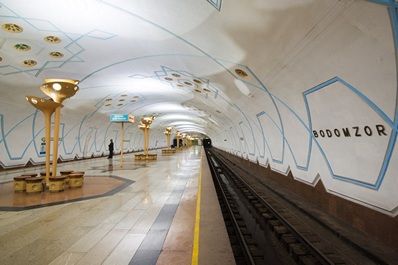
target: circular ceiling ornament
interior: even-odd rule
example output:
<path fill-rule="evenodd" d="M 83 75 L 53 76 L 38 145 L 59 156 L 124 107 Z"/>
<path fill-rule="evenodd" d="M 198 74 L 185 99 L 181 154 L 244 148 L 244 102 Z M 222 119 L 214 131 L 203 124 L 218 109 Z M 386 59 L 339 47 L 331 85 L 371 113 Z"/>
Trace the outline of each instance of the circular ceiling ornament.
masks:
<path fill-rule="evenodd" d="M 50 57 L 55 58 L 62 58 L 64 55 L 60 52 L 50 52 L 49 55 Z"/>
<path fill-rule="evenodd" d="M 21 33 L 23 30 L 24 29 L 20 26 L 16 24 L 8 23 L 4 24 L 3 23 L 2 28 L 3 30 L 10 33 Z"/>
<path fill-rule="evenodd" d="M 55 36 L 48 36 L 44 38 L 44 42 L 45 41 L 52 44 L 57 44 L 61 42 L 61 39 Z"/>
<path fill-rule="evenodd" d="M 244 71 L 241 69 L 235 69 L 235 73 L 239 76 L 243 78 L 247 78 L 248 76 L 248 74 Z"/>
<path fill-rule="evenodd" d="M 37 62 L 33 60 L 26 60 L 22 62 L 22 65 L 28 67 L 32 67 L 38 64 L 37 63 Z"/>
<path fill-rule="evenodd" d="M 24 52 L 31 50 L 31 47 L 30 46 L 26 44 L 25 44 L 20 43 L 16 44 L 13 46 L 15 50 L 21 51 Z"/>

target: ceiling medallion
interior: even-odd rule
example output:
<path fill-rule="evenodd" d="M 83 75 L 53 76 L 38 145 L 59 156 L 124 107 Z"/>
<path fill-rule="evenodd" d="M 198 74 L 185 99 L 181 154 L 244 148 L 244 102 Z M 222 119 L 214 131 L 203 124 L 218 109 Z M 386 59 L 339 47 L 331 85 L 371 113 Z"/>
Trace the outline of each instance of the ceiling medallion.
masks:
<path fill-rule="evenodd" d="M 24 61 L 23 61 L 22 65 L 29 67 L 33 67 L 33 66 L 37 65 L 37 62 L 33 60 L 26 60 Z"/>
<path fill-rule="evenodd" d="M 31 50 L 31 47 L 29 45 L 25 44 L 17 43 L 19 44 L 16 44 L 14 45 L 14 49 L 19 51 L 23 51 L 23 52 Z"/>
<path fill-rule="evenodd" d="M 61 39 L 55 36 L 48 36 L 44 38 L 45 41 L 52 44 L 56 44 L 61 42 Z"/>
<path fill-rule="evenodd" d="M 62 58 L 64 55 L 62 53 L 58 52 L 50 52 L 49 55 L 50 57 L 55 58 Z"/>
<path fill-rule="evenodd" d="M 23 28 L 15 24 L 9 23 L 2 25 L 2 29 L 6 31 L 6 32 L 15 33 L 21 33 L 23 30 Z"/>
<path fill-rule="evenodd" d="M 248 76 L 248 74 L 244 71 L 240 69 L 235 69 L 235 73 L 239 76 L 243 78 L 247 78 Z"/>

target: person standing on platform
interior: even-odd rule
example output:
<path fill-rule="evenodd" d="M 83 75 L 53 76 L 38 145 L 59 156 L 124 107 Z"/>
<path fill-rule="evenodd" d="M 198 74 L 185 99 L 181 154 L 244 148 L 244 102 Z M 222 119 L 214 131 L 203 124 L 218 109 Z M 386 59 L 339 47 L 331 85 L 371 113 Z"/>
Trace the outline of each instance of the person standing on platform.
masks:
<path fill-rule="evenodd" d="M 111 159 L 113 157 L 114 145 L 113 141 L 114 140 L 110 139 L 110 142 L 108 146 L 109 152 L 108 160 L 109 159 Z"/>

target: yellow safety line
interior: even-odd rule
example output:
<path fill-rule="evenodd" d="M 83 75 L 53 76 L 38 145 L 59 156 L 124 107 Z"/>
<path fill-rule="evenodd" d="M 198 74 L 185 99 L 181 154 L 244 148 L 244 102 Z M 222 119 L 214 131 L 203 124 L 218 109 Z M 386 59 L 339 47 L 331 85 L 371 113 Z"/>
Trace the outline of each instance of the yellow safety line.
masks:
<path fill-rule="evenodd" d="M 191 264 L 194 265 L 198 265 L 199 247 L 199 240 L 200 220 L 200 214 L 201 194 L 201 189 L 202 169 L 202 157 L 203 153 L 201 151 L 200 164 L 200 169 L 198 181 L 198 190 L 197 194 L 196 211 L 194 234 L 193 246 L 192 259 Z"/>

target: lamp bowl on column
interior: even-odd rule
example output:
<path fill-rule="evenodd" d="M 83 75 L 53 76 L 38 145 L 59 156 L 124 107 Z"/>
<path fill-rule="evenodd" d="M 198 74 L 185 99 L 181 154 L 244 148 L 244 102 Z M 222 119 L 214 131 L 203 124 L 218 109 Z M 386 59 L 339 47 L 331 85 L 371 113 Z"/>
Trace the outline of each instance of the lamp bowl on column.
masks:
<path fill-rule="evenodd" d="M 41 85 L 41 90 L 47 95 L 53 99 L 56 102 L 62 103 L 62 101 L 75 95 L 79 88 L 78 86 L 79 82 L 78 80 L 68 79 L 57 79 L 51 78 L 49 79 L 45 79 L 45 84 Z"/>
<path fill-rule="evenodd" d="M 35 97 L 36 96 L 26 96 L 26 100 L 36 108 L 40 110 L 44 113 L 50 112 L 52 114 L 58 106 L 59 107 L 63 107 L 63 105 L 59 103 L 53 101 L 53 100 Z"/>

